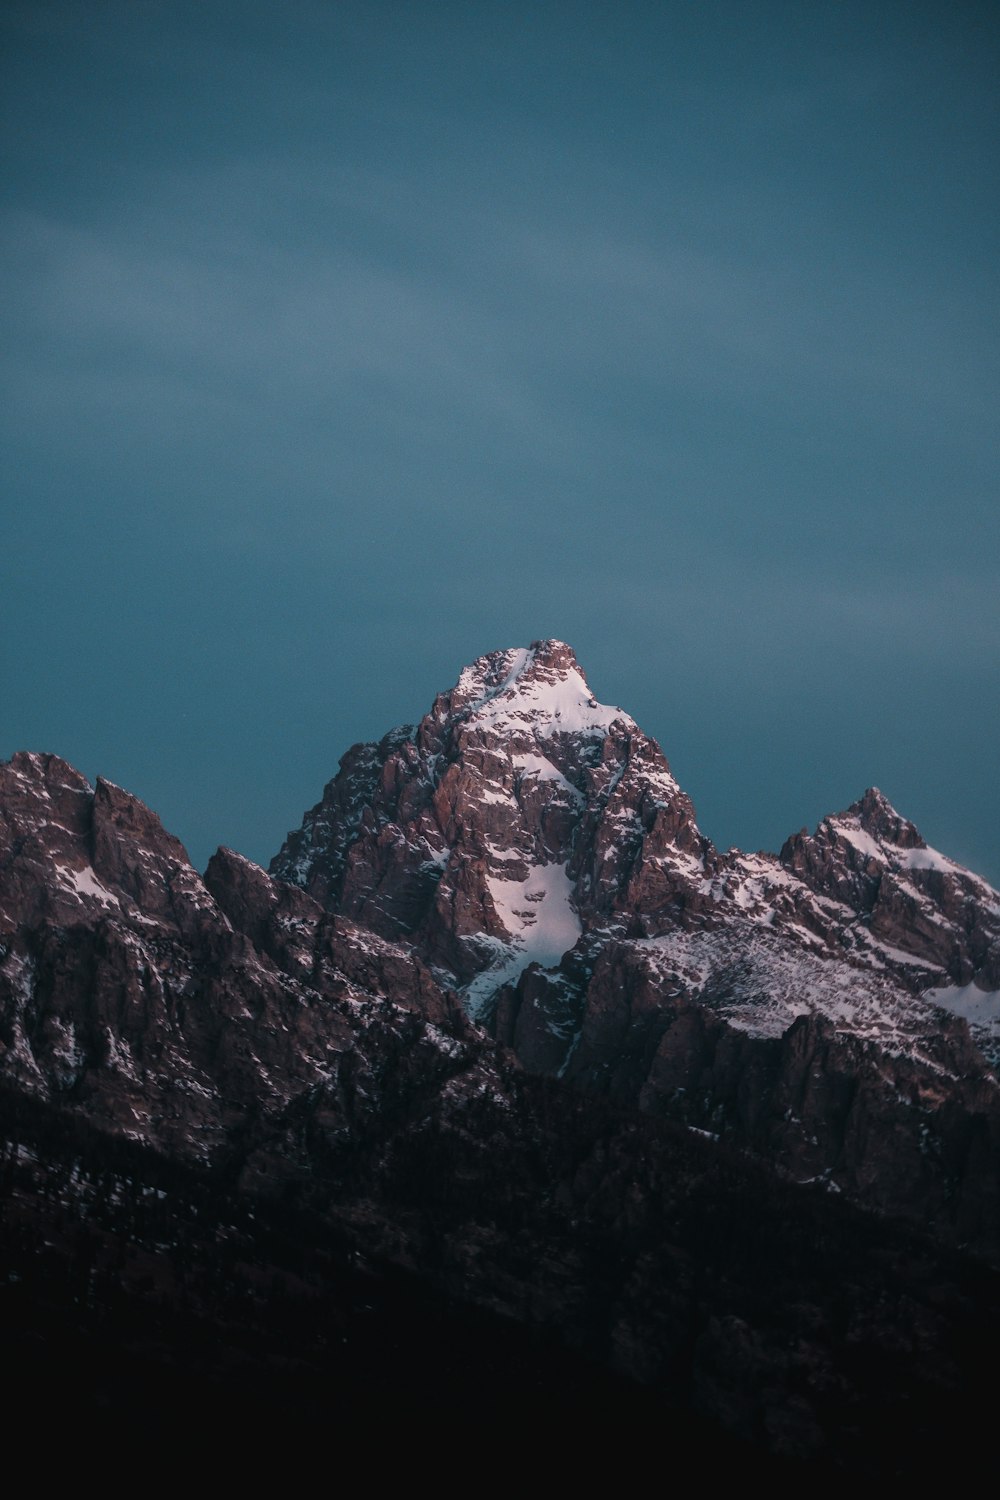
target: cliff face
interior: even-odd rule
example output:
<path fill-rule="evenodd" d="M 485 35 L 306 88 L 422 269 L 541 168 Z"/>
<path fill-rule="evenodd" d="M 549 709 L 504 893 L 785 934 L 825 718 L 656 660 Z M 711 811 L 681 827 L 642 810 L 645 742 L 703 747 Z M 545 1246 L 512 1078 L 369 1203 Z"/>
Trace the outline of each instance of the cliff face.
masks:
<path fill-rule="evenodd" d="M 335 1090 L 347 1057 L 355 1095 L 368 1068 L 377 1068 L 381 1039 L 415 1024 L 431 1049 L 455 1047 L 445 1028 L 468 1030 L 457 1006 L 413 955 L 323 910 L 304 893 L 272 882 L 256 865 L 220 849 L 202 880 L 191 867 L 182 846 L 136 798 L 102 780 L 94 788 L 56 756 L 21 755 L 0 769 L 3 895 L 0 977 L 3 1079 L 28 1094 L 177 1157 L 211 1163 L 230 1150 L 232 1132 L 250 1120 L 276 1120 L 304 1095 Z"/>
<path fill-rule="evenodd" d="M 547 641 L 479 659 L 416 725 L 351 751 L 320 801 L 272 862 L 272 874 L 410 949 L 527 1068 L 750 1146 L 796 1179 L 821 1179 L 867 1203 L 933 1223 L 938 1232 L 984 1248 L 999 1244 L 1000 1221 L 990 1161 L 1000 1139 L 995 1060 L 1000 1048 L 1000 898 L 985 882 L 932 849 L 875 788 L 816 830 L 791 837 L 779 856 L 714 850 L 660 750 L 623 711 L 597 703 L 569 646 Z"/>

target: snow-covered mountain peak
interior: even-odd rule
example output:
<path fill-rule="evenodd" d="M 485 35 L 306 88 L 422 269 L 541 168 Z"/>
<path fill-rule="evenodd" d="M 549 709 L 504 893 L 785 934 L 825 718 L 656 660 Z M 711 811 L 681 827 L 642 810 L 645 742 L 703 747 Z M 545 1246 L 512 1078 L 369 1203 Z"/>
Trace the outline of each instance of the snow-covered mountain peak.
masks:
<path fill-rule="evenodd" d="M 929 846 L 915 825 L 900 814 L 877 788 L 869 788 L 863 796 L 842 812 L 823 819 L 811 842 L 827 847 L 832 853 L 839 849 L 853 869 L 874 874 L 880 867 L 904 878 L 911 872 L 929 870 L 986 885 L 960 865 Z"/>
<path fill-rule="evenodd" d="M 550 639 L 481 656 L 462 671 L 454 688 L 440 695 L 414 731 L 386 736 L 378 745 L 357 746 L 271 864 L 271 873 L 302 886 L 314 898 L 392 938 L 412 938 L 447 982 L 459 988 L 488 970 L 495 976 L 537 961 L 550 968 L 589 929 L 639 900 L 640 885 L 654 910 L 677 903 L 690 880 L 703 880 L 710 849 L 659 747 L 622 710 L 598 703 L 569 645 Z"/>
<path fill-rule="evenodd" d="M 303 887 L 314 900 L 390 940 L 409 942 L 443 985 L 462 993 L 469 1011 L 480 1020 L 517 1011 L 553 1066 L 563 1067 L 590 1002 L 614 1008 L 619 961 L 645 974 L 652 991 L 705 996 L 734 1022 L 768 1035 L 808 1012 L 866 1029 L 873 1015 L 897 1038 L 918 1035 L 937 996 L 973 982 L 986 994 L 1000 990 L 1000 904 L 984 884 L 932 849 L 877 788 L 787 842 L 780 855 L 719 855 L 698 829 L 691 803 L 678 785 L 659 746 L 624 712 L 598 703 L 570 646 L 548 640 L 488 654 L 471 663 L 416 727 L 354 750 L 271 864 L 272 874 Z M 583 1046 L 572 1067 L 591 1067 Z"/>
<path fill-rule="evenodd" d="M 878 788 L 872 787 L 843 811 L 825 816 L 811 836 L 805 829 L 787 841 L 781 853 L 782 864 L 801 875 L 806 869 L 823 873 L 824 884 L 837 869 L 853 872 L 852 878 L 877 879 L 881 872 L 932 868 L 948 872 L 962 869 L 929 847 L 914 824 L 900 814 Z"/>
<path fill-rule="evenodd" d="M 619 708 L 598 703 L 569 644 L 551 639 L 534 642 L 526 648 L 512 648 L 487 654 L 464 669 L 454 689 L 437 700 L 439 717 L 463 717 L 473 725 L 501 729 L 530 729 L 543 738 L 563 733 L 592 736 L 605 733 L 615 721 L 627 729 L 635 728 L 634 721 Z"/>
<path fill-rule="evenodd" d="M 914 849 L 926 847 L 925 842 L 914 824 L 901 815 L 878 788 L 873 787 L 866 790 L 863 796 L 842 813 L 836 815 L 829 820 L 834 826 L 847 828 L 856 826 L 879 843 L 893 845 L 901 849 Z"/>

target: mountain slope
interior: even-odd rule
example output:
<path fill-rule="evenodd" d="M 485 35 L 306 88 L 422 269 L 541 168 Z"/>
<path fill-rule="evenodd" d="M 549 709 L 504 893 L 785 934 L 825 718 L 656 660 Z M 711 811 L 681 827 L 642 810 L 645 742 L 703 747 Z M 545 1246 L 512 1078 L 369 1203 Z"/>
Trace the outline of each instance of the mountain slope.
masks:
<path fill-rule="evenodd" d="M 471 1016 L 512 1047 L 526 1066 L 752 1146 L 797 1178 L 821 1178 L 871 1204 L 929 1219 L 944 1233 L 992 1246 L 1000 1233 L 996 1190 L 981 1163 L 1000 1143 L 995 1059 L 1000 1051 L 1000 897 L 979 878 L 935 852 L 877 790 L 772 855 L 717 851 L 704 836 L 659 747 L 621 710 L 598 703 L 568 645 L 545 641 L 483 657 L 467 668 L 417 725 L 350 751 L 319 802 L 271 863 L 272 875 L 299 884 L 327 906 L 413 949 L 446 988 L 459 991 Z"/>
<path fill-rule="evenodd" d="M 262 870 L 230 851 L 219 850 L 202 881 L 180 845 L 141 802 L 106 781 L 91 786 L 59 757 L 18 754 L 0 770 L 0 867 L 3 879 L 0 948 L 0 1059 L 7 1084 L 177 1157 L 210 1163 L 229 1152 L 234 1126 L 278 1120 L 298 1099 L 336 1088 L 345 1063 L 350 1067 L 352 1108 L 363 1095 L 365 1074 L 379 1068 L 381 1049 L 418 1020 L 429 1047 L 451 1058 L 457 1045 L 442 1027 L 462 1035 L 468 1030 L 458 1010 L 415 957 L 340 918 L 328 916 L 302 892 L 270 882 Z"/>

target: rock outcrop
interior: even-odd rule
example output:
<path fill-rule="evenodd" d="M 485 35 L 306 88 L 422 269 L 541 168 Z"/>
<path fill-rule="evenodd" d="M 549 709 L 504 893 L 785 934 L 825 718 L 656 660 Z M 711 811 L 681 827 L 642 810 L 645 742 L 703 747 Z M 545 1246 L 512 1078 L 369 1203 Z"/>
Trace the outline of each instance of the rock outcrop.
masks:
<path fill-rule="evenodd" d="M 348 1060 L 355 1095 L 367 1069 L 377 1069 L 380 1041 L 370 1054 L 361 1016 L 379 1016 L 387 1036 L 419 1019 L 421 1033 L 451 1054 L 457 1044 L 441 1027 L 463 1036 L 469 1029 L 454 998 L 444 993 L 416 957 L 345 919 L 329 915 L 304 893 L 271 881 L 257 865 L 221 849 L 201 880 L 180 845 L 141 802 L 105 781 L 93 788 L 59 757 L 19 754 L 0 770 L 0 868 L 4 884 L 0 949 L 0 1071 L 6 1084 L 180 1158 L 211 1162 L 230 1150 L 232 1128 L 248 1120 L 276 1119 L 302 1096 L 331 1086 Z"/>

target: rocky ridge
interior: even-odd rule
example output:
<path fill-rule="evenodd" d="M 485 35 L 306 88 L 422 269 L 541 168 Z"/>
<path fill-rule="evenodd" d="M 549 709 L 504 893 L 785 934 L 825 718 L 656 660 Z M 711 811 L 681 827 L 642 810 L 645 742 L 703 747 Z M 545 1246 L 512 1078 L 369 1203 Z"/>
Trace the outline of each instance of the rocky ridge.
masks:
<path fill-rule="evenodd" d="M 492 653 L 465 669 L 453 691 L 440 695 L 419 726 L 395 729 L 378 744 L 354 746 L 317 804 L 271 863 L 271 873 L 372 928 L 415 945 L 463 994 L 472 1013 L 487 1016 L 503 991 L 533 965 L 555 971 L 567 955 L 589 953 L 597 940 L 654 941 L 730 931 L 744 948 L 770 932 L 782 953 L 801 958 L 812 975 L 803 1004 L 821 1010 L 828 1001 L 810 957 L 847 964 L 855 987 L 874 981 L 883 1018 L 899 1004 L 901 1034 L 913 1031 L 906 994 L 962 1014 L 958 992 L 971 985 L 986 995 L 1000 987 L 1000 897 L 985 882 L 933 850 L 875 788 L 844 812 L 788 840 L 779 856 L 717 851 L 698 828 L 690 801 L 678 786 L 660 749 L 624 712 L 597 703 L 568 645 L 548 640 L 525 650 Z M 968 1018 L 982 1041 L 1000 1033 L 1000 1007 L 985 999 Z M 747 1028 L 774 1031 L 791 1014 L 743 1016 Z M 703 987 L 707 968 L 692 945 L 691 988 Z M 833 1020 L 843 1019 L 843 1007 L 830 1000 Z"/>
<path fill-rule="evenodd" d="M 659 748 L 624 711 L 599 704 L 567 644 L 542 640 L 528 648 L 492 653 L 469 666 L 416 727 L 395 729 L 376 745 L 357 746 L 271 864 L 271 874 L 419 955 L 442 985 L 461 994 L 470 1014 L 516 1052 L 524 1066 L 750 1145 L 800 1179 L 818 1177 L 873 1204 L 926 1217 L 980 1243 L 1000 1232 L 992 1187 L 978 1175 L 980 1131 L 994 1150 L 999 1142 L 995 1061 L 1000 1051 L 1000 896 L 983 881 L 931 848 L 875 788 L 846 810 L 789 839 L 779 855 L 715 850 Z"/>
<path fill-rule="evenodd" d="M 231 1150 L 233 1128 L 280 1120 L 301 1098 L 327 1094 L 347 1110 L 361 1111 L 367 1074 L 378 1071 L 380 1052 L 416 1027 L 427 1048 L 449 1058 L 463 1053 L 459 1038 L 472 1034 L 453 996 L 445 994 L 414 955 L 339 916 L 330 916 L 301 891 L 272 882 L 257 865 L 224 848 L 214 856 L 203 879 L 193 870 L 181 845 L 139 800 L 100 778 L 95 788 L 57 756 L 20 753 L 0 769 L 0 858 L 3 878 L 0 941 L 0 1054 L 4 1083 L 177 1158 L 212 1162 Z"/>

